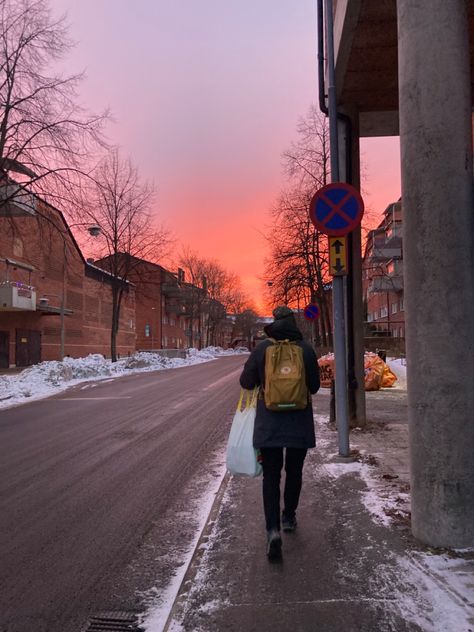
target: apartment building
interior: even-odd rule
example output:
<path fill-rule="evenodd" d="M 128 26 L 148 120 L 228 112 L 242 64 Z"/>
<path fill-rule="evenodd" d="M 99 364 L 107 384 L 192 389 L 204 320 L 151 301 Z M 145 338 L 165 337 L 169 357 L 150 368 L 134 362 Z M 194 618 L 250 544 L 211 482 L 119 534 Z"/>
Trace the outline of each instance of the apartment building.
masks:
<path fill-rule="evenodd" d="M 366 336 L 384 336 L 404 340 L 405 336 L 404 288 L 403 271 L 402 214 L 402 204 L 400 200 L 391 204 L 385 209 L 382 220 L 376 228 L 369 232 L 362 264 L 364 301 L 366 306 Z"/>

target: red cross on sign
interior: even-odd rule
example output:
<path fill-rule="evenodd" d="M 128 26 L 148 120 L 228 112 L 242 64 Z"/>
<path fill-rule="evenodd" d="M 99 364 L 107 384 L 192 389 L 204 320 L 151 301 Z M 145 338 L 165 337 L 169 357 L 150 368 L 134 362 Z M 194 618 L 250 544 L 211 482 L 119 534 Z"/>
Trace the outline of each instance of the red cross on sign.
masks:
<path fill-rule="evenodd" d="M 358 190 L 354 186 L 340 182 L 327 185 L 318 190 L 311 200 L 310 207 L 310 218 L 316 229 L 325 234 L 331 236 L 342 236 L 348 234 L 359 225 L 363 215 L 364 209 L 364 204 L 361 196 Z"/>

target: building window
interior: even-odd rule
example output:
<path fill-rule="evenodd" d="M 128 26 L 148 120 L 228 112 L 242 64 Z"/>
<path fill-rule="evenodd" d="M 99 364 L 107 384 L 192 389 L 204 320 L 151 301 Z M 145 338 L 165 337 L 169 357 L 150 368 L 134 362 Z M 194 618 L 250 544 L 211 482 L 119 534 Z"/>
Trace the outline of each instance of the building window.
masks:
<path fill-rule="evenodd" d="M 398 336 L 398 330 L 396 329 L 395 328 L 392 332 L 393 337 L 397 338 Z"/>
<path fill-rule="evenodd" d="M 404 303 L 403 298 L 400 298 L 399 307 L 400 311 L 404 311 Z"/>
<path fill-rule="evenodd" d="M 399 330 L 399 334 L 400 338 L 403 338 L 404 336 L 404 332 L 403 328 L 400 328 Z"/>
<path fill-rule="evenodd" d="M 384 318 L 387 317 L 388 313 L 388 311 L 387 307 L 384 307 L 380 309 L 380 318 Z"/>
<path fill-rule="evenodd" d="M 398 303 L 394 302 L 396 303 L 392 303 L 391 308 L 391 313 L 393 314 L 397 313 L 398 309 Z"/>
<path fill-rule="evenodd" d="M 373 317 L 372 313 L 368 313 L 367 316 L 367 320 L 368 322 L 372 322 L 373 321 Z"/>

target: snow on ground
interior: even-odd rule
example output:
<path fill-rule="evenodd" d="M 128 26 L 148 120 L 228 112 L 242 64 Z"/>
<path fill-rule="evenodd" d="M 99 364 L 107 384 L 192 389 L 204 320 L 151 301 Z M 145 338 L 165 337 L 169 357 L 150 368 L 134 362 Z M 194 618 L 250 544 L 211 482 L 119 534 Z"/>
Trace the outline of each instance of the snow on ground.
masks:
<path fill-rule="evenodd" d="M 84 358 L 71 358 L 67 357 L 62 361 L 46 361 L 30 367 L 15 375 L 0 375 L 0 409 L 8 408 L 20 404 L 48 397 L 80 383 L 111 379 L 134 373 L 154 371 L 187 366 L 209 361 L 221 356 L 243 353 L 243 351 L 225 350 L 219 347 L 209 347 L 202 350 L 188 349 L 186 353 L 186 358 L 167 358 L 152 352 L 138 352 L 129 357 L 121 359 L 114 363 L 106 359 L 100 354 L 92 354 Z"/>
<path fill-rule="evenodd" d="M 417 625 L 425 632 L 474 632 L 474 550 L 453 551 L 445 550 L 423 550 L 421 546 L 419 550 L 407 551 L 405 556 L 393 556 L 402 579 L 399 585 L 406 585 L 406 590 L 396 590 L 395 607 L 405 620 Z M 324 458 L 321 474 L 334 478 L 349 475 L 359 476 L 367 488 L 359 492 L 361 501 L 375 522 L 389 529 L 398 518 L 407 518 L 406 508 L 410 506 L 410 493 L 403 492 L 381 478 L 377 466 L 364 461 L 366 455 L 362 455 L 361 460 L 350 463 L 340 463 L 330 460 L 337 453 L 336 434 L 328 428 L 328 417 L 321 415 L 315 415 L 318 431 L 318 447 Z M 393 577 L 390 573 L 386 580 L 393 585 Z"/>
<path fill-rule="evenodd" d="M 167 622 L 185 576 L 199 542 L 215 500 L 223 481 L 226 471 L 225 463 L 222 455 L 215 455 L 215 460 L 209 469 L 218 471 L 218 475 L 207 480 L 198 481 L 197 487 L 204 488 L 204 492 L 194 497 L 194 501 L 181 519 L 188 521 L 194 525 L 195 536 L 184 551 L 178 554 L 170 550 L 170 555 L 174 560 L 176 570 L 170 583 L 165 589 L 160 590 L 155 587 L 148 591 L 146 595 L 142 595 L 146 611 L 140 616 L 140 623 L 145 632 L 162 632 Z M 202 544 L 200 548 L 206 548 L 207 544 Z"/>

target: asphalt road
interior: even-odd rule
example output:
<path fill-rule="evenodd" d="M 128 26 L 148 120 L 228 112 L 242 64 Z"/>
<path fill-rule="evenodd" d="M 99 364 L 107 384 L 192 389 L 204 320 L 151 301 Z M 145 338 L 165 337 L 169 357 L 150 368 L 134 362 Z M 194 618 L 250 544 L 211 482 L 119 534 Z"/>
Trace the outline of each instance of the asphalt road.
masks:
<path fill-rule="evenodd" d="M 90 615 L 100 611 L 139 608 L 138 590 L 147 590 L 160 579 L 164 587 L 175 570 L 173 556 L 192 537 L 193 525 L 189 515 L 190 505 L 204 489 L 196 483 L 216 474 L 210 471 L 216 451 L 222 453 L 238 393 L 238 376 L 246 356 L 222 358 L 205 364 L 153 373 L 136 375 L 72 389 L 55 397 L 0 412 L 0 632 L 78 632 Z"/>

